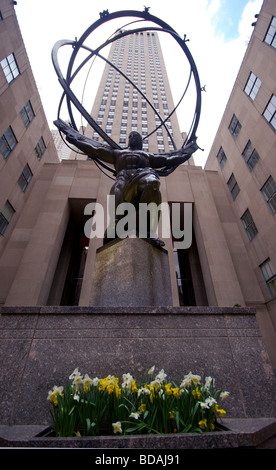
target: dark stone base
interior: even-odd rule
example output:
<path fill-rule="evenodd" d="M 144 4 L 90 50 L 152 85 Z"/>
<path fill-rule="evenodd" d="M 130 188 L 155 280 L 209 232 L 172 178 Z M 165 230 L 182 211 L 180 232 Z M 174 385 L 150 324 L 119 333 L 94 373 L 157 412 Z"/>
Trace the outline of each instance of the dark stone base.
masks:
<path fill-rule="evenodd" d="M 138 379 L 154 364 L 157 370 L 164 369 L 170 381 L 179 381 L 189 372 L 203 376 L 212 376 L 216 381 L 216 388 L 231 392 L 224 405 L 228 418 L 244 419 L 251 418 L 276 418 L 275 393 L 275 379 L 256 320 L 254 309 L 242 308 L 195 307 L 116 308 L 68 307 L 37 307 L 1 307 L 0 312 L 0 372 L 1 376 L 0 395 L 0 425 L 51 425 L 51 420 L 47 398 L 48 392 L 55 385 L 65 385 L 69 376 L 77 366 L 83 374 L 87 373 L 92 377 L 105 377 L 109 374 L 116 375 L 121 380 L 123 373 L 130 373 Z"/>
<path fill-rule="evenodd" d="M 176 434 L 141 436 L 113 436 L 105 437 L 63 438 L 47 437 L 47 428 L 40 426 L 0 426 L 0 447 L 49 448 L 64 448 L 117 449 L 160 449 L 175 449 L 179 450 L 186 449 L 267 449 L 276 449 L 276 420 L 268 419 L 233 419 L 223 420 L 223 424 L 229 429 L 227 431 L 223 431 L 201 434 L 196 433 L 184 434 Z"/>

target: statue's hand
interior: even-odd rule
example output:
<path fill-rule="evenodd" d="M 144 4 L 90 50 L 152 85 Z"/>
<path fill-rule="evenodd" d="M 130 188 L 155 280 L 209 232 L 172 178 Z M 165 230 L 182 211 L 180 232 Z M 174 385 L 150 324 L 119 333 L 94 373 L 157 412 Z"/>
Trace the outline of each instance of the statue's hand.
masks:
<path fill-rule="evenodd" d="M 195 151 L 199 149 L 199 147 L 196 142 L 197 141 L 192 141 L 186 146 L 181 148 L 182 155 L 183 154 L 190 155 L 194 153 Z"/>

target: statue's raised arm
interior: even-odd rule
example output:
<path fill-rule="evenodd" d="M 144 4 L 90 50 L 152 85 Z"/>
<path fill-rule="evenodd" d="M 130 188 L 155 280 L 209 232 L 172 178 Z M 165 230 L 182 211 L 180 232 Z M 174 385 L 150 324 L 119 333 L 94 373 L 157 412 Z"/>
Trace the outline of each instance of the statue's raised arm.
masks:
<path fill-rule="evenodd" d="M 94 158 L 98 158 L 105 162 L 114 164 L 114 152 L 112 148 L 102 144 L 80 133 L 60 119 L 53 122 L 59 130 L 66 136 L 66 140 L 72 144 L 80 150 L 89 157 Z"/>
<path fill-rule="evenodd" d="M 168 153 L 160 154 L 151 154 L 150 161 L 152 168 L 159 168 L 163 167 L 168 168 L 175 168 L 189 159 L 194 152 L 199 149 L 199 148 L 195 140 L 177 150 Z"/>

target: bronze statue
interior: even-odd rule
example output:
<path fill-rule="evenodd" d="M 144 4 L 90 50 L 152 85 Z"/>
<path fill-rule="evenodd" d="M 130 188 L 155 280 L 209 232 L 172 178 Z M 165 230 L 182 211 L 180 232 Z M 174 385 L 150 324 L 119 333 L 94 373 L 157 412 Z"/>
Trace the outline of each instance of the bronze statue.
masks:
<path fill-rule="evenodd" d="M 83 135 L 76 131 L 61 120 L 59 119 L 54 123 L 66 136 L 66 140 L 74 145 L 90 158 L 96 158 L 102 161 L 113 165 L 116 171 L 116 179 L 111 189 L 110 194 L 115 196 L 115 209 L 120 204 L 124 202 L 132 203 L 138 211 L 140 202 L 148 204 L 154 202 L 158 207 L 161 202 L 160 183 L 158 169 L 175 167 L 188 160 L 192 154 L 199 148 L 195 141 L 180 149 L 169 153 L 159 154 L 153 154 L 142 150 L 142 138 L 140 134 L 134 131 L 129 134 L 128 148 L 122 149 L 112 148 L 98 142 Z M 164 242 L 154 235 L 158 226 L 159 211 L 155 217 L 151 217 L 148 229 L 148 235 L 156 245 L 164 245 Z"/>

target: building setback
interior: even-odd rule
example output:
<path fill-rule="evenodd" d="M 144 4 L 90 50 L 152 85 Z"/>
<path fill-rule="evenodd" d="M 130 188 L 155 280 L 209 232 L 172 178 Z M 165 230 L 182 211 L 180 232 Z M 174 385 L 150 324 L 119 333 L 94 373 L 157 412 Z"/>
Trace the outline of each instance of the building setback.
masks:
<path fill-rule="evenodd" d="M 205 169 L 191 164 L 183 164 L 167 177 L 161 179 L 162 200 L 170 206 L 178 202 L 183 210 L 185 202 L 192 205 L 193 224 L 192 243 L 189 249 L 175 250 L 172 237 L 164 239 L 168 254 L 173 305 L 232 307 L 236 305 L 257 307 L 257 315 L 272 363 L 276 368 L 275 335 L 275 302 L 272 283 L 268 292 L 264 277 L 259 266 L 269 258 L 271 262 L 267 267 L 275 266 L 275 219 L 272 212 L 273 205 L 269 189 L 261 191 L 271 176 L 275 181 L 275 168 L 272 149 L 275 141 L 274 122 L 270 114 L 274 106 L 272 98 L 275 93 L 275 48 L 263 40 L 271 40 L 270 27 L 274 28 L 272 2 L 265 1 L 247 51 L 238 79 L 248 90 L 237 93 L 235 84 L 220 130 L 223 140 L 217 136 Z M 45 129 L 45 142 L 50 158 L 40 161 L 41 167 L 26 192 L 28 199 L 21 207 L 20 214 L 7 228 L 1 239 L 4 247 L 0 260 L 1 283 L 0 288 L 0 304 L 7 306 L 69 305 L 90 306 L 91 286 L 97 249 L 102 246 L 103 240 L 96 237 L 89 239 L 84 236 L 84 224 L 92 214 L 85 214 L 85 207 L 92 202 L 100 203 L 107 214 L 107 197 L 113 182 L 90 161 L 73 157 L 59 162 L 49 131 Z M 116 70 L 106 66 L 91 114 L 111 137 L 122 146 L 127 145 L 128 132 L 137 129 L 145 137 L 159 124 L 149 106 L 144 106 L 143 97 L 117 75 Z M 113 61 L 130 75 L 150 100 L 157 103 L 162 116 L 173 109 L 173 103 L 157 34 L 145 33 L 125 37 L 113 44 L 110 53 Z M 144 139 L 144 149 L 154 153 L 171 150 L 171 144 L 167 134 L 163 130 Z M 248 95 L 250 88 L 248 81 L 251 71 L 263 82 L 253 102 Z M 183 139 L 175 116 L 171 116 L 168 125 L 178 148 L 182 145 Z M 246 210 L 250 212 L 258 231 L 250 242 L 247 237 L 243 223 L 247 223 Z M 244 157 L 250 159 L 248 140 L 260 157 L 252 170 L 241 155 L 247 146 Z M 17 97 L 20 106 L 10 97 L 10 109 L 20 111 L 31 96 L 21 97 L 23 87 Z M 222 146 L 227 159 L 222 171 L 216 157 Z M 242 127 L 235 141 L 233 135 L 239 128 L 234 118 L 234 114 Z M 87 127 L 85 134 L 96 139 L 93 129 Z M 0 105 L 6 107 L 5 95 L 1 92 Z M 19 141 L 6 162 L 10 161 L 20 142 Z M 255 228 L 251 226 L 247 233 L 254 234 Z M 105 228 L 108 222 L 105 217 L 101 222 Z M 3 126 L 3 133 L 13 121 Z M 6 34 L 1 43 L 8 43 Z M 12 52 L 9 47 L 3 58 Z M 36 115 L 38 108 L 31 102 Z M 15 78 L 12 87 L 22 77 Z M 225 145 L 235 145 L 231 151 Z M 259 48 L 255 58 L 254 46 Z M 32 162 L 23 160 L 23 166 Z M 256 180 L 260 186 L 256 191 Z M 258 120 L 260 128 L 254 125 Z M 27 149 L 24 155 L 31 155 Z M 9 35 L 14 34 L 9 27 Z M 240 192 L 235 185 L 236 179 Z M 255 153 L 252 162 L 257 159 Z"/>

